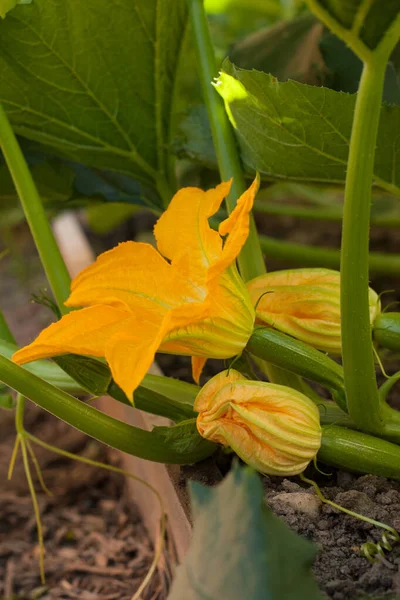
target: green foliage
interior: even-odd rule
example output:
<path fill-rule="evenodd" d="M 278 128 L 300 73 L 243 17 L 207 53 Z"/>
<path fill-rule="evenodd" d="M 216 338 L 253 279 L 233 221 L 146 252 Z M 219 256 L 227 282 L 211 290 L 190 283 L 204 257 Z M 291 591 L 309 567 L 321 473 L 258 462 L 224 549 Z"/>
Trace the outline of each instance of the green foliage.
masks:
<path fill-rule="evenodd" d="M 351 129 L 356 96 L 336 92 L 323 88 L 308 86 L 291 81 L 280 83 L 273 77 L 265 73 L 238 69 L 227 60 L 223 66 L 223 70 L 216 84 L 216 88 L 224 100 L 239 143 L 243 164 L 248 172 L 258 171 L 269 178 L 344 184 L 345 179 Z M 378 136 L 374 178 L 378 185 L 396 195 L 400 195 L 400 164 L 396 159 L 399 149 L 400 107 L 383 105 Z"/>
<path fill-rule="evenodd" d="M 296 535 L 265 506 L 260 478 L 248 469 L 235 466 L 221 484 L 214 490 L 198 484 L 191 484 L 192 510 L 195 522 L 191 547 L 183 565 L 179 568 L 168 600 L 242 600 L 246 598 L 253 600 L 323 600 L 309 571 L 315 554 L 312 544 Z"/>
<path fill-rule="evenodd" d="M 154 189 L 143 185 L 125 175 L 104 169 L 95 169 L 81 164 L 73 163 L 72 166 L 75 173 L 73 203 L 82 202 L 82 197 L 89 199 L 89 202 L 126 203 L 149 207 L 154 209 L 160 211 L 160 199 Z"/>
<path fill-rule="evenodd" d="M 362 68 L 362 62 L 343 41 L 332 33 L 328 33 L 321 38 L 319 46 L 326 66 L 329 72 L 325 85 L 338 91 L 342 91 L 352 93 L 356 93 L 358 89 Z M 400 46 L 397 46 L 391 57 L 387 67 L 383 96 L 383 101 L 392 104 L 400 105 Z"/>
<path fill-rule="evenodd" d="M 29 4 L 33 1 L 31 0 L 0 0 L 0 17 L 5 18 L 8 12 L 14 8 L 17 4 Z"/>
<path fill-rule="evenodd" d="M 9 410 L 11 410 L 15 408 L 15 402 L 13 396 L 9 393 L 0 393 L 0 409 Z"/>
<path fill-rule="evenodd" d="M 39 143 L 54 153 L 97 168 L 118 171 L 136 179 L 146 186 L 159 189 L 168 197 L 166 185 L 171 112 L 175 81 L 174 76 L 186 23 L 186 2 L 182 0 L 120 0 L 112 5 L 106 0 L 36 0 L 31 6 L 18 6 L 0 26 L 0 42 L 1 100 L 11 120 L 15 132 Z"/>
<path fill-rule="evenodd" d="M 308 3 L 312 9 L 316 6 L 321 8 L 335 21 L 346 30 L 351 32 L 354 37 L 359 37 L 362 43 L 373 51 L 377 47 L 389 30 L 393 23 L 400 14 L 400 8 L 398 0 L 379 0 L 379 2 L 368 0 L 317 0 Z"/>
<path fill-rule="evenodd" d="M 112 379 L 110 371 L 107 365 L 100 361 L 89 357 L 84 357 L 73 354 L 64 354 L 66 355 L 56 356 L 52 359 L 64 372 L 71 377 L 85 390 L 89 393 L 98 396 L 106 394 Z"/>
<path fill-rule="evenodd" d="M 48 159 L 35 157 L 32 161 L 31 166 L 31 172 L 43 202 L 49 207 L 54 204 L 59 206 L 66 202 L 72 195 L 73 191 L 74 173 L 73 169 L 67 164 L 57 159 Z M 8 168 L 0 159 L 0 207 L 1 213 L 0 228 L 8 227 L 18 223 L 23 219 L 23 212 L 19 204 L 18 196 Z"/>
<path fill-rule="evenodd" d="M 183 421 L 172 427 L 158 426 L 153 428 L 152 432 L 164 439 L 166 444 L 178 452 L 186 453 L 187 452 L 193 452 L 206 443 L 210 443 L 210 449 L 213 445 L 217 449 L 217 446 L 211 442 L 207 442 L 198 432 L 195 419 L 192 419 Z"/>
<path fill-rule="evenodd" d="M 87 222 L 92 231 L 98 234 L 105 234 L 114 229 L 129 218 L 138 211 L 138 207 L 127 204 L 119 203 L 113 204 L 96 204 L 87 208 L 86 213 Z"/>

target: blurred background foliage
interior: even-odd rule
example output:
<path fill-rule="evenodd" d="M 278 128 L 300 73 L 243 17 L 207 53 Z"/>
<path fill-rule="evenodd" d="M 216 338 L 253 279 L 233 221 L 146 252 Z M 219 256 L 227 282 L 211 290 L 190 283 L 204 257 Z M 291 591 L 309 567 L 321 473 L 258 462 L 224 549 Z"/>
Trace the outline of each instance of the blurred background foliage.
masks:
<path fill-rule="evenodd" d="M 356 92 L 361 72 L 361 62 L 344 43 L 331 33 L 309 13 L 303 0 L 204 0 L 219 66 L 227 55 L 236 66 L 270 73 L 280 81 L 293 80 L 315 86 L 324 86 L 337 91 L 352 93 Z M 144 184 L 124 173 L 91 166 L 50 154 L 49 148 L 35 141 L 22 138 L 23 147 L 42 198 L 51 215 L 66 209 L 80 209 L 88 226 L 95 232 L 104 234 L 146 209 L 158 216 L 164 208 L 156 186 Z M 212 141 L 195 66 L 195 58 L 188 27 L 183 38 L 177 73 L 170 127 L 171 132 L 169 153 L 176 157 L 175 168 L 177 176 L 175 187 L 186 185 L 211 186 L 219 180 L 213 153 Z M 261 213 L 291 215 L 296 218 L 339 221 L 341 217 L 342 189 L 329 186 L 316 186 L 285 182 L 264 181 L 255 210 Z M 23 218 L 14 187 L 4 162 L 0 157 L 0 230 L 5 231 L 16 226 Z M 398 200 L 386 193 L 375 193 L 372 220 L 376 225 L 393 226 L 400 222 Z M 387 70 L 384 97 L 386 103 L 400 105 L 400 48 L 396 48 Z M 198 155 L 209 158 L 199 162 Z"/>

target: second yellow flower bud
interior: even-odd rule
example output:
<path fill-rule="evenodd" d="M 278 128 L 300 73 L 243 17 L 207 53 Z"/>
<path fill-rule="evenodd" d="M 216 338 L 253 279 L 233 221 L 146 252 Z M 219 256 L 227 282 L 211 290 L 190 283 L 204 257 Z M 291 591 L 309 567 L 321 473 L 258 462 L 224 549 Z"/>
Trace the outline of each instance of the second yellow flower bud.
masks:
<path fill-rule="evenodd" d="M 256 307 L 256 318 L 258 323 L 267 325 L 290 335 L 320 350 L 334 354 L 341 354 L 340 284 L 340 272 L 322 268 L 306 268 L 301 269 L 285 270 L 268 273 L 252 280 L 247 284 L 253 303 Z M 380 303 L 378 295 L 370 288 L 369 293 L 370 318 L 371 324 L 380 311 Z"/>

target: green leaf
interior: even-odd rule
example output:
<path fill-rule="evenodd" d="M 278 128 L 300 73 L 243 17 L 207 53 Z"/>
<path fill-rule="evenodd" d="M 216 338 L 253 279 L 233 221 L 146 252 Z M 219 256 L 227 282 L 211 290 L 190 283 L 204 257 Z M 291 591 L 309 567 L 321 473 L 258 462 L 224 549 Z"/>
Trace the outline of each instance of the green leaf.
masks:
<path fill-rule="evenodd" d="M 92 201 L 98 200 L 109 203 L 127 203 L 145 207 L 149 207 L 159 211 L 162 206 L 162 202 L 155 190 L 141 184 L 126 175 L 121 174 L 107 170 L 96 169 L 80 164 L 73 163 L 72 166 L 75 172 L 74 188 L 75 192 L 74 197 L 79 199 L 82 195 Z"/>
<path fill-rule="evenodd" d="M 7 393 L 0 393 L 0 408 L 7 410 L 11 410 L 15 408 L 15 401 L 12 395 Z"/>
<path fill-rule="evenodd" d="M 265 73 L 238 69 L 227 60 L 217 81 L 216 88 L 224 100 L 231 121 L 235 128 L 244 166 L 249 173 L 259 172 L 271 179 L 286 179 L 299 181 L 344 184 L 347 161 L 355 100 L 355 96 L 327 89 L 310 86 L 291 81 L 280 83 L 273 77 Z M 383 105 L 378 135 L 374 179 L 378 186 L 396 195 L 400 195 L 400 162 L 396 159 L 400 151 L 400 107 Z"/>
<path fill-rule="evenodd" d="M 326 85 L 334 90 L 352 93 L 356 93 L 358 89 L 362 70 L 362 62 L 343 41 L 332 33 L 328 33 L 322 37 L 319 45 L 323 58 L 330 74 L 327 78 Z M 398 71 L 400 67 L 400 46 L 397 46 L 388 64 L 386 74 L 383 95 L 383 101 L 387 103 L 400 105 L 400 80 Z"/>
<path fill-rule="evenodd" d="M 192 106 L 186 116 L 180 123 L 177 135 L 174 141 L 173 148 L 178 157 L 183 158 L 187 158 L 198 161 L 210 168 L 217 168 L 217 158 L 214 145 L 210 123 L 205 105 Z"/>
<path fill-rule="evenodd" d="M 89 227 L 94 232 L 98 234 L 105 234 L 111 231 L 126 221 L 140 209 L 136 206 L 129 204 L 118 203 L 110 204 L 96 204 L 88 207 L 86 211 L 86 216 Z"/>
<path fill-rule="evenodd" d="M 183 452 L 183 453 L 195 451 L 199 446 L 203 445 L 206 441 L 198 432 L 195 419 L 185 420 L 172 427 L 158 426 L 154 427 L 152 432 L 164 439 L 168 446 L 179 452 Z M 213 446 L 218 447 L 210 442 L 206 442 Z"/>
<path fill-rule="evenodd" d="M 187 18 L 186 0 L 121 0 L 111 3 L 107 0 L 36 0 L 31 6 L 18 6 L 0 26 L 0 97 L 16 133 L 40 143 L 52 151 L 77 162 L 126 174 L 150 187 L 165 183 L 170 132 L 169 128 L 175 82 L 175 73 Z"/>
<path fill-rule="evenodd" d="M 0 0 L 0 17 L 5 18 L 8 12 L 14 8 L 17 4 L 29 4 L 33 1 L 31 0 Z"/>
<path fill-rule="evenodd" d="M 66 373 L 71 377 L 85 390 L 89 393 L 98 396 L 106 394 L 112 379 L 111 373 L 107 365 L 98 360 L 73 354 L 66 354 L 53 357 L 53 361 Z"/>
<path fill-rule="evenodd" d="M 389 50 L 396 42 L 393 30 L 397 29 L 400 36 L 400 8 L 398 0 L 308 0 L 308 6 L 334 33 L 340 37 L 364 60 L 368 60 L 374 51 Z"/>
<path fill-rule="evenodd" d="M 67 201 L 73 194 L 74 171 L 69 165 L 58 159 L 49 159 L 45 158 L 31 157 L 30 164 L 31 172 L 38 189 L 40 195 L 47 208 L 60 205 Z M 24 219 L 23 211 L 20 206 L 19 199 L 12 179 L 8 168 L 2 161 L 0 156 L 0 208 L 1 214 L 0 223 L 0 227 L 3 228 L 15 225 Z"/>
<path fill-rule="evenodd" d="M 311 575 L 310 569 L 315 553 L 313 545 L 295 534 L 265 506 L 263 488 L 259 477 L 247 468 L 235 466 L 222 483 L 214 489 L 192 483 L 191 490 L 194 528 L 191 547 L 185 561 L 178 569 L 168 600 L 279 600 L 323 600 Z"/>
<path fill-rule="evenodd" d="M 323 25 L 317 21 L 313 15 L 307 14 L 289 21 L 282 21 L 272 26 L 253 33 L 233 46 L 229 53 L 230 60 L 240 68 L 255 69 L 269 73 L 275 76 L 281 81 L 292 79 L 311 84 L 319 84 L 323 75 L 323 64 L 318 44 L 323 32 Z"/>
<path fill-rule="evenodd" d="M 139 387 L 135 390 L 134 399 L 134 404 L 136 408 L 177 421 L 181 421 L 193 418 L 197 415 L 193 410 L 193 404 L 199 390 L 198 386 L 166 377 L 147 374 L 143 379 Z M 106 394 L 131 407 L 132 404 L 118 385 L 113 381 L 111 372 L 107 364 L 101 360 L 72 354 L 61 355 L 53 358 L 53 362 L 83 388 L 87 393 L 97 396 Z"/>

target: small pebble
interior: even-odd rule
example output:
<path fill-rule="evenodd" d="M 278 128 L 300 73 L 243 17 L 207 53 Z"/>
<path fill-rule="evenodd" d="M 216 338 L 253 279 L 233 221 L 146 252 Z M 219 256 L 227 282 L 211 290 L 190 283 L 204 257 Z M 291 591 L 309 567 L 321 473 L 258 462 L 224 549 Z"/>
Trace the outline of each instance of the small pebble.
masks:
<path fill-rule="evenodd" d="M 290 493 L 281 493 L 270 499 L 269 502 L 274 506 L 280 506 L 284 505 L 304 514 L 308 515 L 310 519 L 314 519 L 318 518 L 321 504 L 322 504 L 318 497 L 305 492 L 294 492 Z"/>

